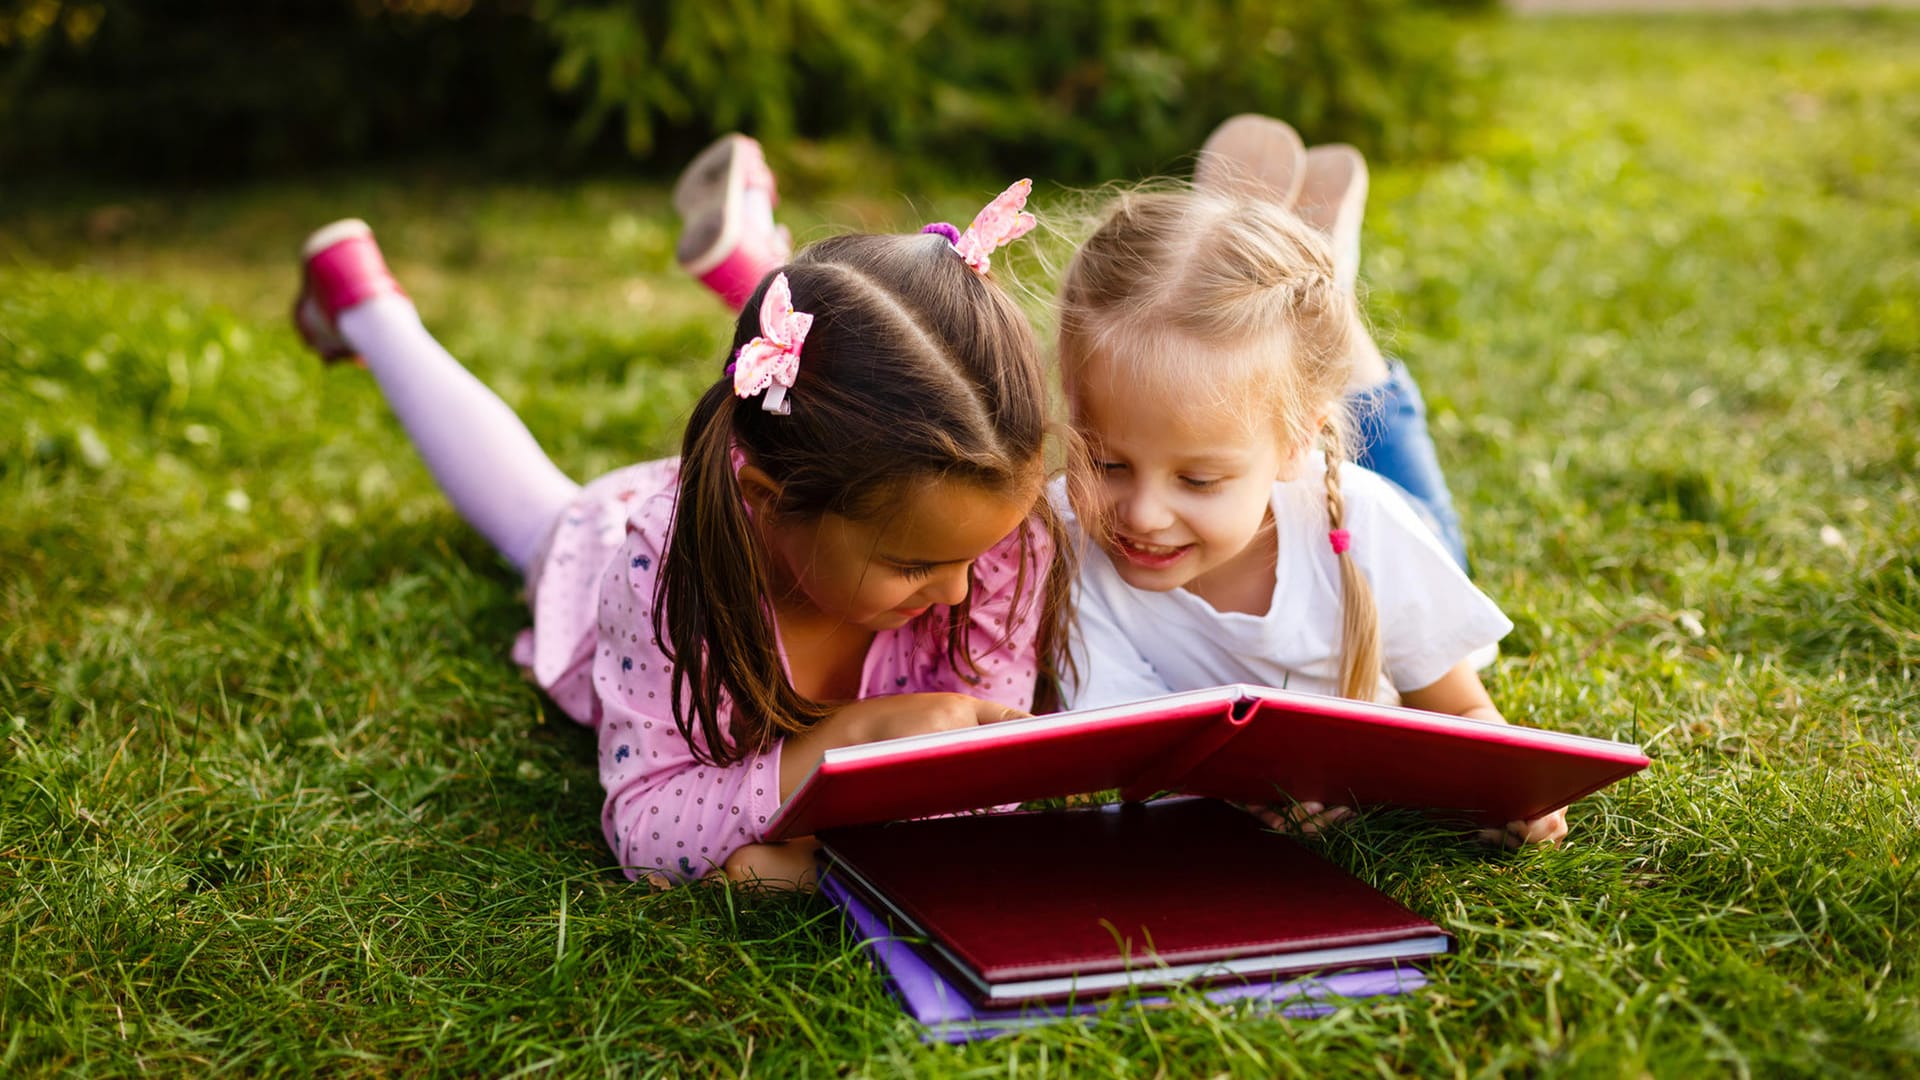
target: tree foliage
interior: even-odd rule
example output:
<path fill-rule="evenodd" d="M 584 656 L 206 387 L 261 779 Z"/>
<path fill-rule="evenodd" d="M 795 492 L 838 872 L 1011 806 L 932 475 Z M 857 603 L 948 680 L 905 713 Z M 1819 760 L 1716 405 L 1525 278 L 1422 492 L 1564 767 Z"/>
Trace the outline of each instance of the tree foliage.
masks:
<path fill-rule="evenodd" d="M 508 166 L 641 155 L 672 163 L 720 131 L 743 129 L 767 138 L 859 136 L 945 166 L 1023 170 L 1082 181 L 1155 170 L 1190 150 L 1222 117 L 1249 109 L 1285 116 L 1314 139 L 1348 139 L 1377 154 L 1442 150 L 1473 97 L 1455 51 L 1454 19 L 1426 0 L 1113 0 L 1065 4 L 1034 0 L 251 0 L 0 0 L 0 167 L 155 176 L 276 172 L 429 153 L 476 153 Z"/>

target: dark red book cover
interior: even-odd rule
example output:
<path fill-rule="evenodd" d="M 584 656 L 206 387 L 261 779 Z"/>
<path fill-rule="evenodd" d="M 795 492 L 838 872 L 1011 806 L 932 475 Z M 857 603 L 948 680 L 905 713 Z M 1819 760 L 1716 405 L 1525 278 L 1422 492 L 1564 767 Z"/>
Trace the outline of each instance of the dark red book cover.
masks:
<path fill-rule="evenodd" d="M 1445 812 L 1488 826 L 1540 815 L 1638 771 L 1649 763 L 1638 747 L 1625 743 L 1260 687 L 1227 686 L 1079 713 L 1065 713 L 835 749 L 828 754 L 769 822 L 768 839 L 786 839 L 830 827 L 905 819 L 1113 789 L 1134 800 L 1169 790 L 1246 801 L 1318 801 L 1333 805 L 1394 805 Z"/>
<path fill-rule="evenodd" d="M 1244 811 L 1209 799 L 1178 799 L 1095 808 L 965 816 L 825 830 L 819 836 L 832 864 L 828 874 L 851 885 L 933 946 L 928 952 L 984 1003 L 1092 995 L 1131 985 L 1242 977 L 1363 964 L 1370 966 L 1445 951 L 1445 932 L 1290 838 L 1269 831 Z M 1359 950 L 1362 955 L 1343 961 L 1335 950 Z M 1121 973 L 1118 987 L 1094 977 Z"/>

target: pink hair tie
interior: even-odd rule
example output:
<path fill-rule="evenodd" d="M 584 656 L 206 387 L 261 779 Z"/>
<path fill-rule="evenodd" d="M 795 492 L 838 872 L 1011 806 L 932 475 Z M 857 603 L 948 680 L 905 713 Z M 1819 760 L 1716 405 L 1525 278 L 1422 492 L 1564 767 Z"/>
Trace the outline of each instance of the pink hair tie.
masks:
<path fill-rule="evenodd" d="M 945 237 L 950 245 L 957 245 L 961 237 L 960 230 L 948 222 L 938 222 L 928 224 L 921 229 L 921 234 L 933 234 Z"/>
<path fill-rule="evenodd" d="M 1328 533 L 1331 546 L 1335 554 L 1344 554 L 1349 550 L 1351 537 L 1348 530 L 1343 528 L 1332 530 Z"/>
<path fill-rule="evenodd" d="M 760 312 L 761 333 L 739 349 L 730 368 L 736 396 L 746 398 L 765 391 L 762 409 L 780 415 L 791 414 L 791 402 L 786 399 L 786 391 L 794 386 L 797 376 L 801 350 L 814 316 L 794 309 L 787 275 L 778 273 L 765 294 Z"/>
<path fill-rule="evenodd" d="M 1023 210 L 1032 186 L 1031 179 L 1022 179 L 1011 185 L 978 213 L 964 233 L 945 222 L 929 224 L 920 231 L 924 234 L 937 234 L 946 237 L 950 245 L 976 273 L 984 276 L 989 272 L 991 255 L 996 250 L 1023 236 L 1037 225 L 1037 218 Z"/>

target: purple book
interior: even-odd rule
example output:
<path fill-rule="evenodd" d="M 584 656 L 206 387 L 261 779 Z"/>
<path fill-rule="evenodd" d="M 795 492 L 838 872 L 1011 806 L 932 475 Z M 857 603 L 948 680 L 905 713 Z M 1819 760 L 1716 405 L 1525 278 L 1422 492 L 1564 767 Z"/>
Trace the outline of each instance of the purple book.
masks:
<path fill-rule="evenodd" d="M 956 1043 L 997 1036 L 1067 1019 L 1093 1017 L 1115 1006 L 1115 998 L 1069 1005 L 1033 1005 L 1005 1008 L 984 1008 L 973 1005 L 964 994 L 921 956 L 912 943 L 891 933 L 885 921 L 829 874 L 821 881 L 820 892 L 843 909 L 856 936 L 867 947 L 909 1015 L 924 1027 L 923 1040 Z M 1258 1010 L 1296 1018 L 1323 1016 L 1335 1010 L 1326 998 L 1363 998 L 1416 991 L 1427 983 L 1423 972 L 1408 965 L 1216 986 L 1203 992 L 1212 1003 L 1247 1000 Z M 1169 1003 L 1164 995 L 1122 999 L 1122 1007 L 1152 1007 Z"/>

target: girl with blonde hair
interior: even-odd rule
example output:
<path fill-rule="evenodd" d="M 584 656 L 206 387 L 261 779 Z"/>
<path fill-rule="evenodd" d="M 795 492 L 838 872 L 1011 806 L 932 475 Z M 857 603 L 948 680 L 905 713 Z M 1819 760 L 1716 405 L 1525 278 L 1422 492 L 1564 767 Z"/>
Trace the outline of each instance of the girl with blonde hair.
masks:
<path fill-rule="evenodd" d="M 1205 156 L 1196 188 L 1132 191 L 1114 200 L 1068 267 L 1060 298 L 1059 351 L 1068 403 L 1084 448 L 1067 483 L 1079 533 L 1089 542 L 1074 589 L 1077 642 L 1066 698 L 1079 709 L 1227 683 L 1248 681 L 1504 723 L 1476 672 L 1512 625 L 1467 576 L 1434 506 L 1348 459 L 1358 425 L 1354 402 L 1378 406 L 1384 368 L 1371 380 L 1356 367 L 1381 363 L 1357 311 L 1350 266 L 1337 266 L 1329 231 L 1349 261 L 1358 257 L 1353 189 L 1313 192 L 1314 169 L 1301 182 L 1284 146 L 1255 137 L 1235 148 L 1230 123 L 1208 146 L 1239 150 L 1240 172 Z M 1490 835 L 1506 842 L 1555 841 L 1566 831 L 1559 811 Z M 1303 186 L 1331 206 L 1329 230 L 1310 225 L 1291 206 Z M 1322 825 L 1344 812 L 1310 805 L 1295 809 Z M 1425 440 L 1424 422 L 1395 438 Z"/>

